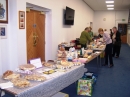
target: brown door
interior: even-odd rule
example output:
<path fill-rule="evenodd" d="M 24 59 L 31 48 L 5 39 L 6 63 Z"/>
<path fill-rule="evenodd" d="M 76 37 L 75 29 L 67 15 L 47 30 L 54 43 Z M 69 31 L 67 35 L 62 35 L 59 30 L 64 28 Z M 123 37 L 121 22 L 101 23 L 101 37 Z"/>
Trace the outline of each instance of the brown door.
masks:
<path fill-rule="evenodd" d="M 121 37 L 122 43 L 127 43 L 127 24 L 118 24 L 118 30 L 121 34 Z"/>
<path fill-rule="evenodd" d="M 27 36 L 26 34 L 27 42 L 27 61 L 29 62 L 30 59 L 39 58 L 41 58 L 42 61 L 45 61 L 45 15 L 43 14 L 41 14 L 41 12 L 33 10 L 28 11 L 30 12 L 26 12 L 26 18 L 27 18 L 26 22 L 26 26 L 27 32 L 26 30 Z"/>

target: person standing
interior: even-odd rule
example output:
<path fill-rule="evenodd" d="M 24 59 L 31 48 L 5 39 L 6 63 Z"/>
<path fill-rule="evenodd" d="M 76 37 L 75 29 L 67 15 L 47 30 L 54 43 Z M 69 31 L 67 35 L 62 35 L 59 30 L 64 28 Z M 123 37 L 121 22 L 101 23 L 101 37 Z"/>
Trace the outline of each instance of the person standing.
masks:
<path fill-rule="evenodd" d="M 116 54 L 116 58 L 118 58 L 120 54 L 121 44 L 121 35 L 119 31 L 118 31 L 116 27 L 113 27 L 113 34 L 112 38 L 113 42 L 113 56 L 114 58 Z"/>
<path fill-rule="evenodd" d="M 113 33 L 111 28 L 110 30 L 110 36 L 112 40 Z"/>
<path fill-rule="evenodd" d="M 98 28 L 100 29 L 98 31 L 101 36 L 103 36 L 103 41 L 104 41 L 106 45 L 105 52 L 105 64 L 103 64 L 103 66 L 108 65 L 108 57 L 109 59 L 109 64 L 111 64 L 107 67 L 111 67 L 110 68 L 114 66 L 113 62 L 112 53 L 112 45 L 113 47 L 112 43 L 112 39 L 111 39 L 109 34 L 104 32 L 102 28 Z"/>
<path fill-rule="evenodd" d="M 93 38 L 93 34 L 92 29 L 93 28 L 89 27 L 89 34 L 91 38 Z"/>
<path fill-rule="evenodd" d="M 82 47 L 86 48 L 86 44 L 90 41 L 91 43 L 92 39 L 89 34 L 89 32 L 88 34 L 89 28 L 87 26 L 84 31 L 81 33 L 80 37 L 80 41 L 79 41 L 81 45 L 81 47 Z"/>

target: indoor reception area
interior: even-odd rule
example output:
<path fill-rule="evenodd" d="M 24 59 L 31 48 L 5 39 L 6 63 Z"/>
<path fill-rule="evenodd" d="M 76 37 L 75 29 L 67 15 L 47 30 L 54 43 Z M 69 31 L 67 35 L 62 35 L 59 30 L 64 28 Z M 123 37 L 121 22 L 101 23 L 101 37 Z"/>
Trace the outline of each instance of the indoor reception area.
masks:
<path fill-rule="evenodd" d="M 0 97 L 130 97 L 130 85 L 129 87 L 130 81 L 130 37 L 130 0 L 0 0 Z"/>

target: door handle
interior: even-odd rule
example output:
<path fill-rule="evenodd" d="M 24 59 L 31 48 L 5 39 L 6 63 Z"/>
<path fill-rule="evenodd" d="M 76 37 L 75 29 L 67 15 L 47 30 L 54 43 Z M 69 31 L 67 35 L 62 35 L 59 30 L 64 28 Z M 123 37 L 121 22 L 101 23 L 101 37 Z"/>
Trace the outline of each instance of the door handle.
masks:
<path fill-rule="evenodd" d="M 35 31 L 33 34 L 33 46 L 36 46 L 39 40 L 39 37 Z"/>

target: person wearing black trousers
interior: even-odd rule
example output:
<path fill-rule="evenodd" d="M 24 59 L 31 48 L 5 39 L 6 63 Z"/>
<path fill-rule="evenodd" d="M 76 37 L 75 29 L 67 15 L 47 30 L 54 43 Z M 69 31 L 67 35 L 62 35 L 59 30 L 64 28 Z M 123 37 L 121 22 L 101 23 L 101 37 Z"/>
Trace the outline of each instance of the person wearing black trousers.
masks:
<path fill-rule="evenodd" d="M 119 31 L 118 31 L 116 27 L 113 27 L 113 31 L 114 33 L 112 37 L 113 43 L 113 54 L 112 54 L 114 58 L 116 54 L 116 58 L 118 58 L 120 54 L 121 44 L 121 35 Z"/>
<path fill-rule="evenodd" d="M 113 45 L 112 44 L 112 40 L 109 34 L 108 33 L 104 33 L 103 29 L 101 28 L 100 27 L 98 31 L 101 36 L 103 36 L 103 41 L 104 41 L 106 45 L 105 52 L 105 64 L 102 66 L 108 65 L 108 57 L 109 59 L 109 63 L 110 65 L 109 66 L 110 68 L 114 66 L 113 62 L 112 53 L 112 49 Z"/>

